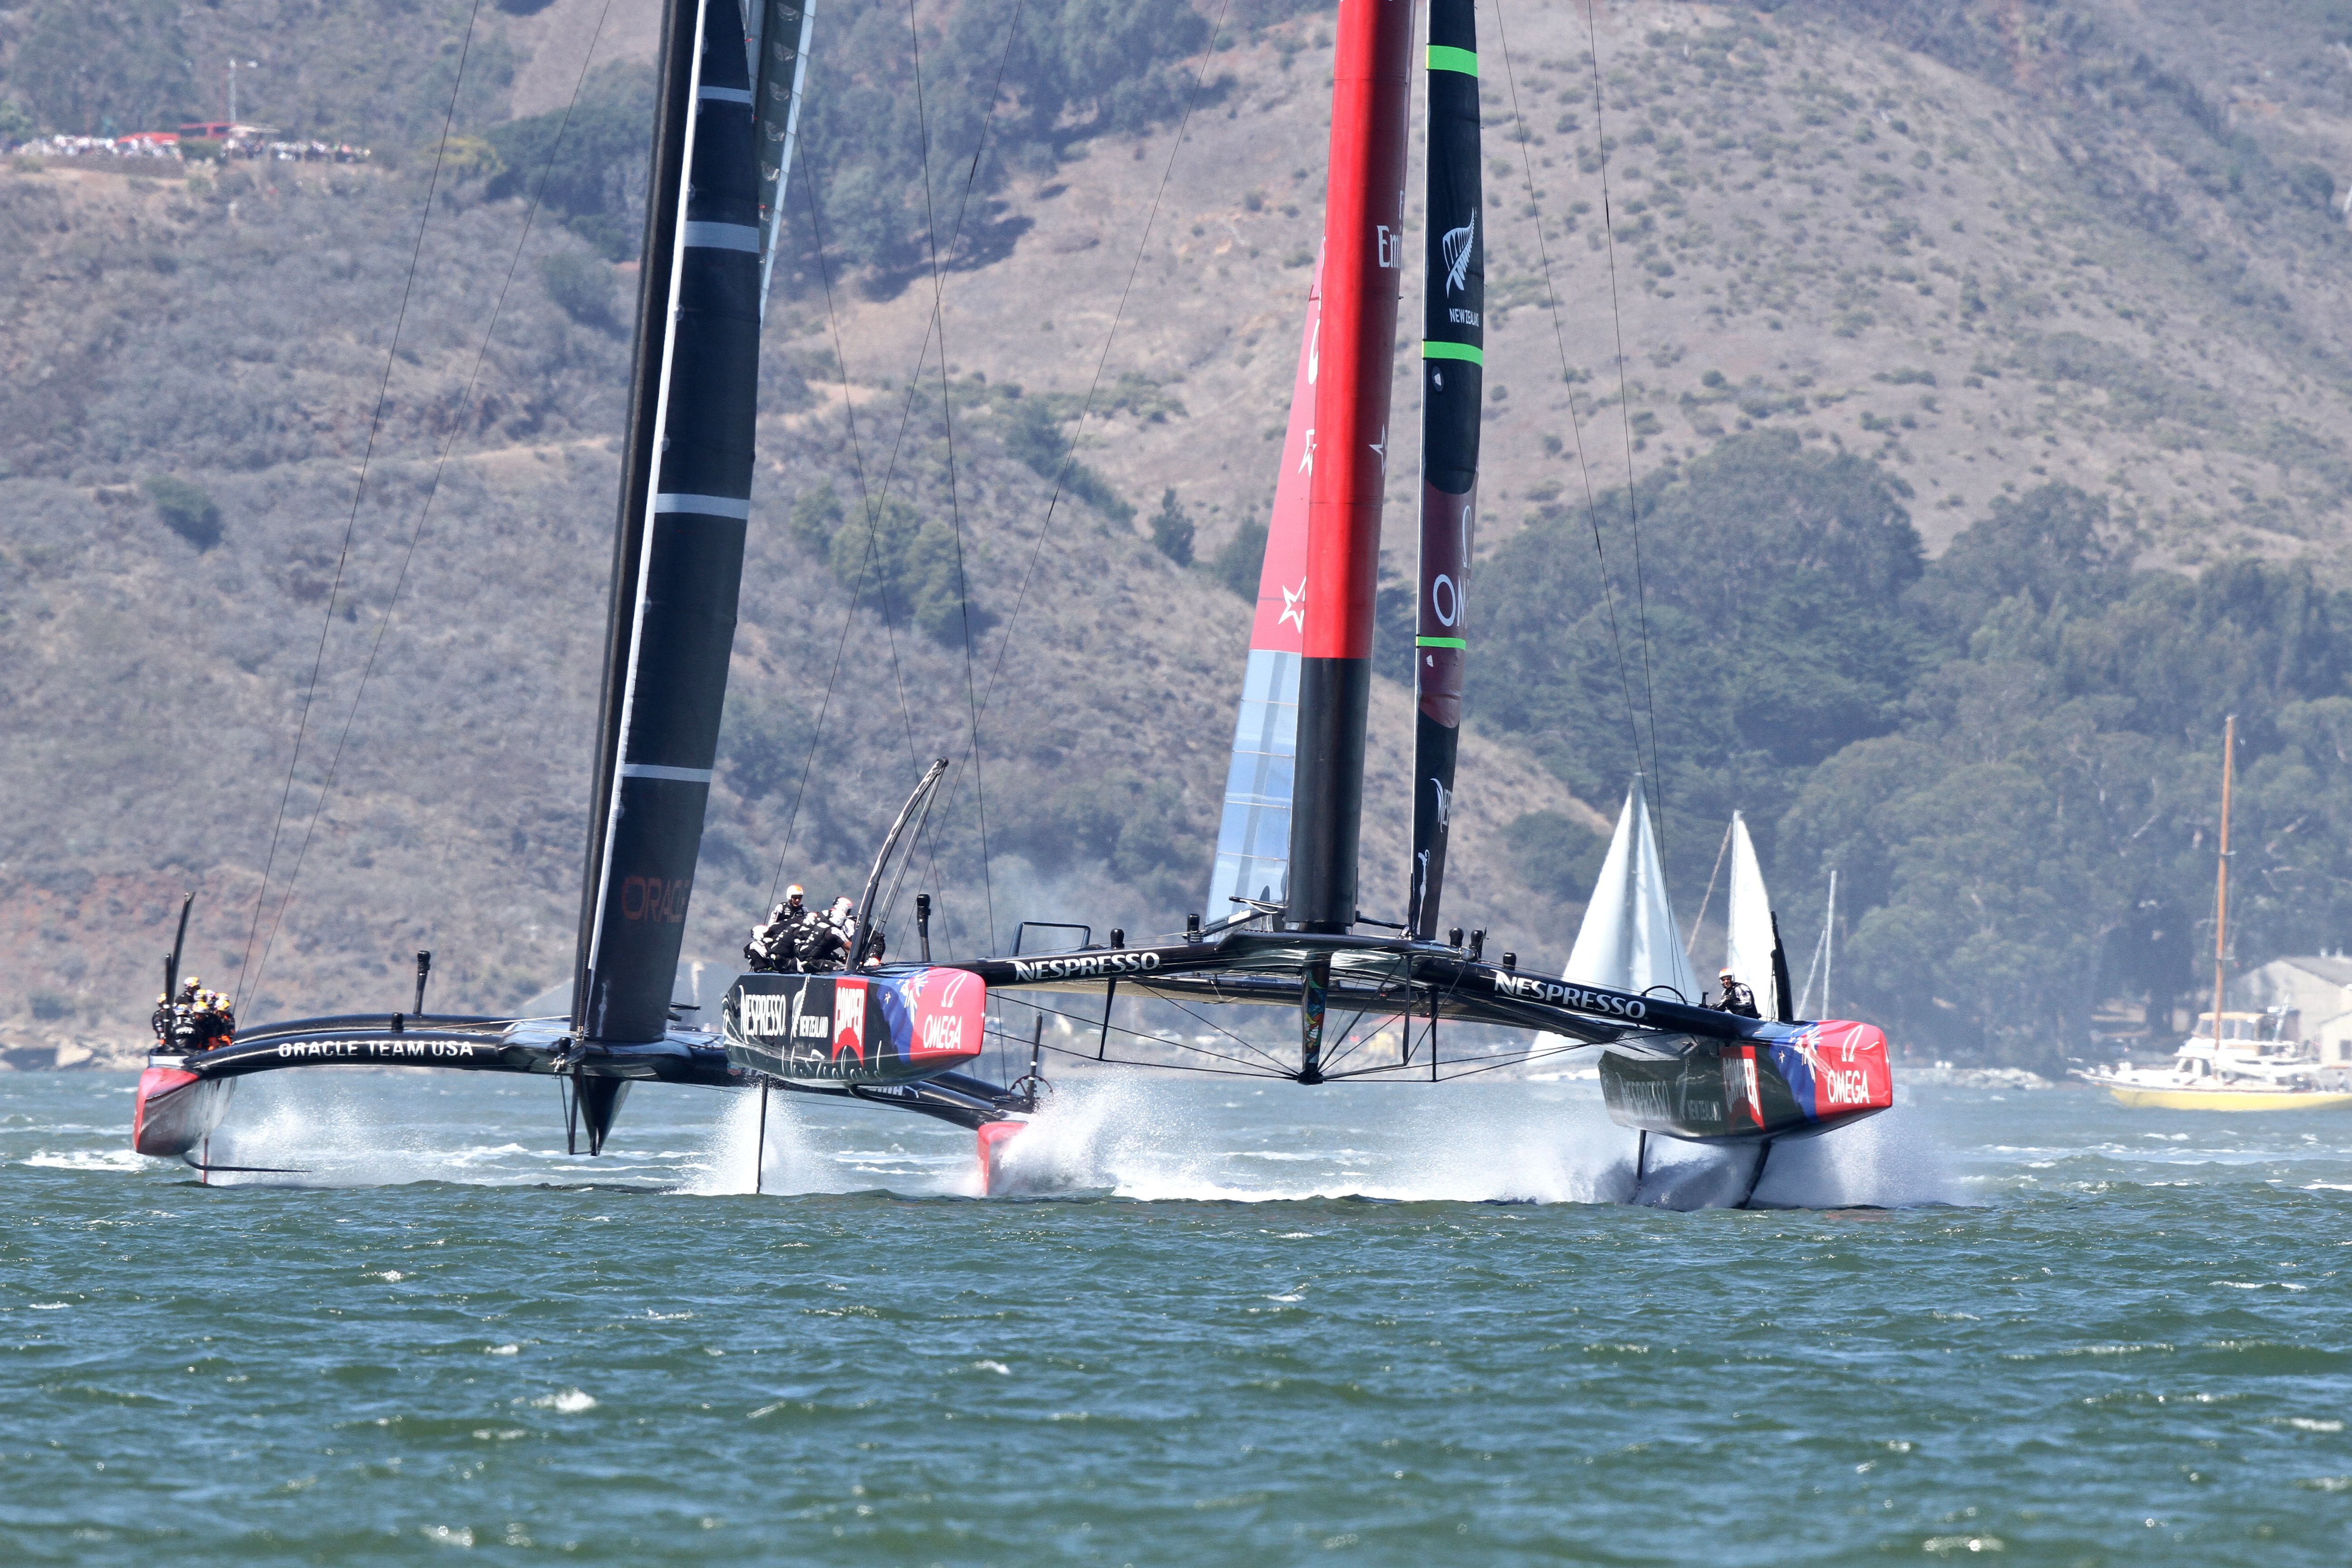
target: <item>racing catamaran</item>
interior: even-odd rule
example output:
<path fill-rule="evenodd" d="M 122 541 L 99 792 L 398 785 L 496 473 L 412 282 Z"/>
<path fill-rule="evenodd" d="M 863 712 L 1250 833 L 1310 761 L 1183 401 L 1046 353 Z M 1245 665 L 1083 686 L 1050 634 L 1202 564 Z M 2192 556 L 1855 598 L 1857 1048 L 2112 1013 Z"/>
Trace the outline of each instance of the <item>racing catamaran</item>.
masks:
<path fill-rule="evenodd" d="M 931 961 L 924 899 L 917 962 L 886 962 L 879 937 L 948 765 L 935 762 L 893 824 L 872 866 L 841 973 L 742 974 L 712 1026 L 683 1022 L 670 1002 L 716 752 L 750 505 L 758 330 L 807 53 L 808 16 L 793 0 L 667 0 L 588 853 L 570 1016 L 519 1019 L 424 1013 L 362 1015 L 304 1019 L 252 1029 L 214 1051 L 157 1050 L 138 1089 L 134 1146 L 199 1163 L 241 1076 L 323 1065 L 415 1066 L 544 1075 L 562 1084 L 572 1152 L 600 1152 L 630 1086 L 641 1080 L 843 1096 L 936 1117 L 976 1131 L 982 1190 L 1001 1187 L 1039 1099 L 1041 1036 L 991 1029 L 992 1002 L 1049 1011 L 1041 992 L 1101 998 L 1103 1061 L 1118 997 L 1288 1009 L 1299 1024 L 1295 1059 L 1258 1051 L 1265 1073 L 1303 1083 L 1490 1071 L 1514 1058 L 1443 1057 L 1437 1026 L 1445 1019 L 1517 1031 L 1529 1041 L 1516 1058 L 1596 1047 L 1612 1118 L 1643 1134 L 1758 1147 L 1840 1126 L 1892 1103 L 1886 1039 L 1868 1023 L 1742 1018 L 1673 995 L 1520 971 L 1514 954 L 1486 957 L 1483 932 L 1438 931 L 1462 701 L 1483 363 L 1483 209 L 1474 0 L 1430 0 L 1428 163 L 1413 852 L 1404 922 L 1363 916 L 1357 871 L 1394 334 L 1405 256 L 1405 157 L 1414 25 L 1411 0 L 1339 0 L 1325 226 L 1261 582 L 1211 893 L 1233 912 L 1130 945 L 1123 930 L 1051 953 Z M 1031 1047 L 1031 1076 L 1007 1088 L 965 1073 L 992 1036 Z M 1353 1036 L 1364 1019 L 1402 1025 L 1392 1046 Z"/>

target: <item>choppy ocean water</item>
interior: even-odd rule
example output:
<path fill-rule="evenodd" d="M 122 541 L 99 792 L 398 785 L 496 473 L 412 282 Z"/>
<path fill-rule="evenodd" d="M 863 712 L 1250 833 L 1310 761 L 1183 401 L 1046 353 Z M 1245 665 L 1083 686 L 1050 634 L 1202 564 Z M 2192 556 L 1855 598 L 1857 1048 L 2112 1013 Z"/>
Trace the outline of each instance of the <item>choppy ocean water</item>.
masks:
<path fill-rule="evenodd" d="M 1141 1079 L 1072 1092 L 1033 1134 L 1032 1174 L 1066 1196 L 972 1201 L 969 1136 L 877 1109 L 772 1100 L 760 1195 L 750 1194 L 757 1104 L 688 1089 L 639 1089 L 604 1161 L 567 1159 L 550 1085 L 330 1070 L 247 1082 L 214 1159 L 307 1172 L 213 1187 L 127 1152 L 128 1076 L 0 1075 L 0 1563 L 524 1562 L 917 1563 L 1779 1563 L 1979 1559 L 2035 1563 L 2352 1562 L 2351 1115 L 2228 1117 L 2127 1111 L 2093 1095 L 1919 1089 L 1866 1128 L 1776 1156 L 1759 1198 L 1814 1207 L 1685 1213 L 1622 1206 L 1632 1141 L 1608 1126 L 1589 1084 L 1325 1088 Z M 1719 1176 L 1697 1162 L 1663 1175 L 1667 1189 Z"/>

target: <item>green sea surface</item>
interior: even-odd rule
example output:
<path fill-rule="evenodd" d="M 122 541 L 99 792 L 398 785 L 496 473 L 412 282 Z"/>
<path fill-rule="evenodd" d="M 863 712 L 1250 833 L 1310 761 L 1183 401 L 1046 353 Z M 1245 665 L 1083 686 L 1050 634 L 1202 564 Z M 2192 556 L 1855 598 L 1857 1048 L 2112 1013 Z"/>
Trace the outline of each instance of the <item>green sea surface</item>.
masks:
<path fill-rule="evenodd" d="M 212 1157 L 301 1171 L 213 1184 L 127 1152 L 131 1079 L 118 1074 L 0 1075 L 0 1563 L 515 1563 L 921 1564 L 2132 1563 L 2289 1564 L 2352 1563 L 2351 1115 L 2137 1113 L 2089 1093 L 1906 1087 L 1894 1113 L 1773 1156 L 1753 1211 L 1630 1205 L 1632 1137 L 1609 1125 L 1590 1082 L 1302 1089 L 1144 1077 L 1075 1086 L 1027 1135 L 1027 1177 L 1055 1196 L 973 1199 L 970 1135 L 879 1109 L 773 1098 L 755 1194 L 756 1097 L 640 1088 L 603 1160 L 568 1158 L 549 1084 L 333 1068 L 246 1081 Z M 1644 1195 L 1695 1200 L 1745 1177 L 1744 1156 L 1667 1151 Z"/>

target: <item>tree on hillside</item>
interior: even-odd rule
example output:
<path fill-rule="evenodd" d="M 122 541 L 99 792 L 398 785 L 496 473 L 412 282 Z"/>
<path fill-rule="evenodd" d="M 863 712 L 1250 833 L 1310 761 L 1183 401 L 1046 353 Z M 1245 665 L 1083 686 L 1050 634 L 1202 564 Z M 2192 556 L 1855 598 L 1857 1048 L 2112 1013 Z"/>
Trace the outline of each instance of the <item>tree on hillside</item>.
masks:
<path fill-rule="evenodd" d="M 613 61 L 592 71 L 570 109 L 507 121 L 485 133 L 503 167 L 485 190 L 489 197 L 534 196 L 610 261 L 635 260 L 642 243 L 645 190 L 655 107 L 652 68 L 642 61 Z"/>
<path fill-rule="evenodd" d="M 820 33 L 828 89 L 805 100 L 802 128 L 803 174 L 815 180 L 827 247 L 844 264 L 888 278 L 941 260 L 966 261 L 984 247 L 983 237 L 998 215 L 990 198 L 1014 166 L 1051 168 L 1068 145 L 1104 132 L 1139 130 L 1173 112 L 1181 104 L 1176 63 L 1207 43 L 1208 23 L 1184 0 L 964 0 L 949 15 L 945 29 L 910 37 L 905 12 L 873 7 L 847 14 L 838 32 Z M 802 225 L 793 231 L 796 247 L 811 244 Z"/>
<path fill-rule="evenodd" d="M 63 132 L 86 135 L 112 135 L 175 126 L 189 116 L 195 100 L 189 55 L 174 0 L 90 0 L 87 3 L 45 0 L 35 5 L 9 71 L 9 85 L 43 121 Z"/>
<path fill-rule="evenodd" d="M 2137 541 L 2112 519 L 2107 500 L 2054 481 L 2016 497 L 1995 497 L 1989 517 L 1962 531 L 1913 588 L 1914 608 L 1925 622 L 1947 637 L 1966 637 L 2002 600 L 2022 594 L 2045 613 L 2063 601 L 2095 607 L 2127 590 L 2129 564 Z"/>
<path fill-rule="evenodd" d="M 1179 566 L 1190 565 L 1193 558 L 1194 525 L 1178 500 L 1174 489 L 1169 488 L 1164 490 L 1160 508 L 1151 520 L 1151 533 L 1155 546 Z"/>
<path fill-rule="evenodd" d="M 1471 714 L 1525 741 L 1586 799 L 1615 799 L 1635 770 L 1654 771 L 1652 794 L 1667 820 L 1666 852 L 1677 869 L 1702 876 L 1729 811 L 1742 808 L 1762 829 L 1793 800 L 1801 773 L 1845 745 L 1894 728 L 1897 705 L 1921 658 L 1922 638 L 1901 618 L 1901 595 L 1918 573 L 1921 549 L 1896 481 L 1866 459 L 1802 448 L 1793 435 L 1766 431 L 1732 437 L 1681 469 L 1654 472 L 1633 497 L 1643 570 L 1635 574 L 1635 536 L 1622 492 L 1603 513 L 1604 574 L 1587 515 L 1555 510 L 1507 541 L 1480 574 L 1481 654 L 1469 666 Z"/>
<path fill-rule="evenodd" d="M 2113 995 L 2138 997 L 2160 1016 L 2207 984 L 2196 952 L 2210 952 L 2222 718 L 2240 716 L 2242 787 L 2235 825 L 2233 944 L 2242 962 L 2343 944 L 2352 912 L 2352 598 L 2320 587 L 2306 567 L 2231 561 L 2190 580 L 2150 572 L 2115 596 L 2099 563 L 2078 570 L 2084 585 L 2039 597 L 2029 588 L 1999 602 L 1968 639 L 1969 653 L 1927 673 L 1909 693 L 1902 732 L 1849 747 L 1812 773 L 1778 836 L 1786 873 L 1815 879 L 1834 864 L 1850 910 L 1849 972 L 1861 1002 L 1937 1048 L 2044 1068 L 2083 1037 L 2092 1008 Z"/>

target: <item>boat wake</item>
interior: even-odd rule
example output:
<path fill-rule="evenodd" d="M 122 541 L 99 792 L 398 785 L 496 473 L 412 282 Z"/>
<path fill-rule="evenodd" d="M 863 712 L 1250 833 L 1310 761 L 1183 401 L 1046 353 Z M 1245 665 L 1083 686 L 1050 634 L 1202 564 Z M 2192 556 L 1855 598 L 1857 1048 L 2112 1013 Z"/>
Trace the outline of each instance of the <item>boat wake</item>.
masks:
<path fill-rule="evenodd" d="M 402 1074 L 332 1069 L 303 1075 L 274 1075 L 245 1081 L 231 1114 L 198 1153 L 209 1184 L 335 1188 L 444 1182 L 478 1185 L 612 1184 L 671 1185 L 702 1153 L 690 1146 L 625 1151 L 615 1146 L 592 1167 L 562 1147 L 560 1110 L 551 1085 L 493 1086 L 472 1079 L 423 1079 Z"/>
<path fill-rule="evenodd" d="M 1110 1197 L 1146 1202 L 1273 1202 L 1348 1198 L 1391 1202 L 1633 1205 L 1679 1210 L 1735 1206 L 1748 1189 L 1755 1151 L 1652 1140 L 1637 1192 L 1634 1135 L 1610 1121 L 1597 1092 L 1583 1083 L 1347 1089 L 1304 1096 L 1288 1085 L 1245 1089 L 1138 1074 L 1107 1075 L 1065 1084 L 1001 1156 L 997 1192 L 1014 1197 Z M 693 1195 L 890 1193 L 916 1198 L 981 1195 L 972 1135 L 960 1129 L 913 1117 L 878 1125 L 864 1107 L 781 1092 L 752 1094 L 667 1102 L 684 1116 L 638 1121 L 639 1140 L 615 1141 L 593 1165 L 563 1152 L 555 1098 L 538 1084 L 511 1087 L 355 1070 L 250 1081 L 206 1152 L 213 1184 L 349 1187 L 442 1182 L 475 1185 L 632 1185 Z M 1899 1207 L 1973 1203 L 1919 1119 L 1900 1108 L 1826 1136 L 1776 1144 L 1751 1205 L 1783 1208 Z"/>
<path fill-rule="evenodd" d="M 1145 1076 L 1110 1076 L 1065 1086 L 1002 1154 L 997 1193 L 1025 1197 L 1108 1196 L 1140 1201 L 1269 1202 L 1349 1198 L 1397 1202 L 1642 1205 L 1679 1210 L 1736 1205 L 1748 1189 L 1755 1152 L 1652 1141 L 1645 1176 L 1635 1192 L 1633 1135 L 1610 1122 L 1597 1095 L 1579 1086 L 1515 1086 L 1429 1093 L 1403 1085 L 1300 1099 L 1293 1091 L 1218 1091 Z M 977 1195 L 969 1135 L 954 1131 L 877 1150 L 871 1123 L 849 1112 L 777 1094 L 768 1107 L 759 1190 L 770 1194 L 884 1190 L 912 1195 Z M 1922 1125 L 1900 1109 L 1828 1137 L 1779 1144 L 1751 1200 L 1756 1206 L 1795 1208 L 1900 1207 L 1970 1202 Z M 743 1096 L 715 1132 L 697 1193 L 751 1192 L 758 1099 Z"/>

